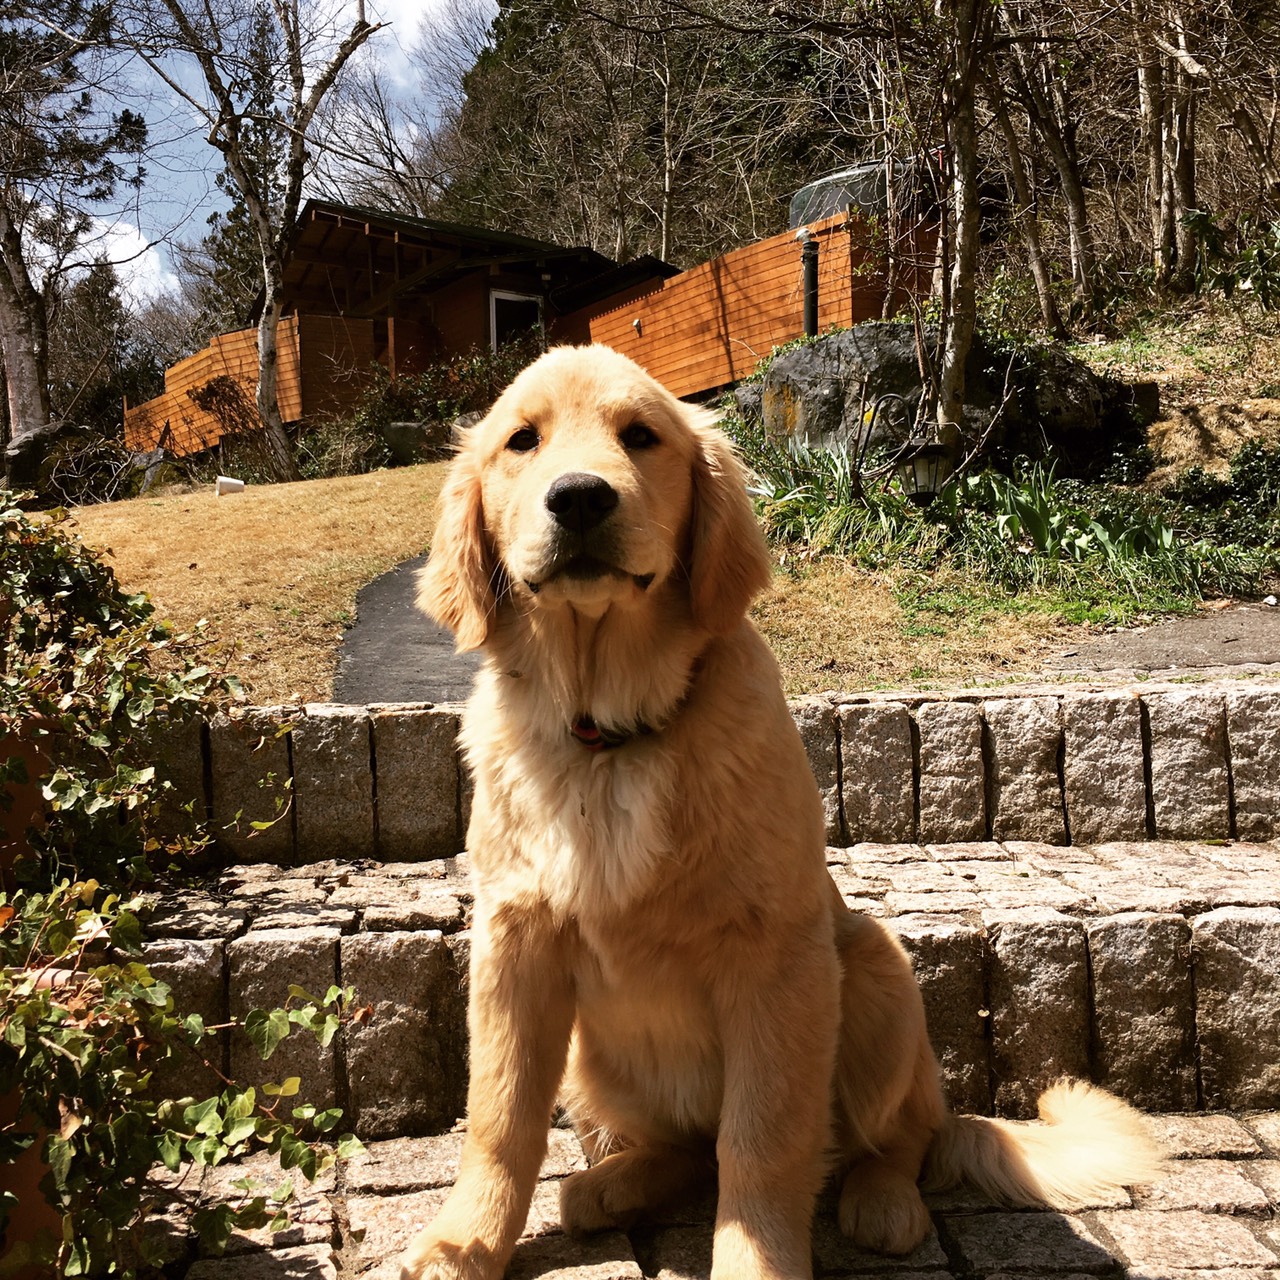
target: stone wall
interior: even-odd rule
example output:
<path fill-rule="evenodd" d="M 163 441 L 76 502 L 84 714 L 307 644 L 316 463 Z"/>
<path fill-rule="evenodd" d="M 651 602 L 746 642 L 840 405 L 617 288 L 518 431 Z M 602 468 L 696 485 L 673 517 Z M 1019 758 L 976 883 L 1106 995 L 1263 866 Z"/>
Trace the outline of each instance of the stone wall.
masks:
<path fill-rule="evenodd" d="M 850 908 L 885 920 L 912 957 L 951 1105 L 962 1111 L 1026 1117 L 1041 1090 L 1063 1074 L 1093 1079 L 1151 1112 L 1280 1108 L 1280 848 L 1273 844 L 1115 843 L 1072 847 L 1009 841 L 942 844 L 863 844 L 827 852 L 832 877 Z M 149 917 L 147 961 L 185 1011 L 200 1011 L 209 1022 L 282 1002 L 293 982 L 320 993 L 333 984 L 353 986 L 369 1017 L 346 1026 L 326 1050 L 304 1035 L 292 1038 L 264 1065 L 243 1039 L 223 1046 L 221 1067 L 249 1083 L 300 1075 L 309 1101 L 336 1101 L 361 1137 L 376 1138 L 443 1132 L 464 1113 L 466 1084 L 466 986 L 471 900 L 465 856 L 411 863 L 325 862 L 286 870 L 266 863 L 230 868 L 206 890 L 163 897 Z"/>
<path fill-rule="evenodd" d="M 1065 845 L 1117 840 L 1270 839 L 1280 834 L 1275 801 L 1280 770 L 1280 686 L 1226 683 L 1085 691 L 1046 689 L 908 695 L 808 697 L 794 701 L 793 710 L 824 798 L 829 843 L 923 841 L 1032 840 Z M 376 857 L 403 863 L 452 855 L 463 847 L 468 787 L 455 750 L 458 708 L 396 705 L 355 707 L 316 705 L 251 709 L 185 728 L 164 743 L 162 762 L 184 795 L 194 795 L 229 860 L 293 866 L 331 857 Z"/>

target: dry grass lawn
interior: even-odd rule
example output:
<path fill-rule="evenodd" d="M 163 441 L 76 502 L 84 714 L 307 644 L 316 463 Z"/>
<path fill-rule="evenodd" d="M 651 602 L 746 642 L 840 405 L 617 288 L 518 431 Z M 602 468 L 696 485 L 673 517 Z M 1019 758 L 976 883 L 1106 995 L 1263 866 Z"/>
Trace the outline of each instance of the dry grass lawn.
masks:
<path fill-rule="evenodd" d="M 357 590 L 372 579 L 427 548 L 445 464 L 430 464 L 355 477 L 249 488 L 241 495 L 217 498 L 207 489 L 79 509 L 75 516 L 80 536 L 91 546 L 107 552 L 124 586 L 150 594 L 160 615 L 185 631 L 204 618 L 213 644 L 256 703 L 322 700 L 330 696 L 343 631 L 355 621 Z M 904 610 L 887 583 L 835 561 L 824 561 L 795 575 L 778 573 L 773 591 L 759 601 L 754 615 L 780 658 L 788 693 L 965 683 L 1036 670 L 1039 657 L 1070 634 L 1048 617 L 967 610 L 959 620 Z"/>
<path fill-rule="evenodd" d="M 78 530 L 86 545 L 106 551 L 124 587 L 149 593 L 160 616 L 185 631 L 206 618 L 210 638 L 253 701 L 261 703 L 321 700 L 331 695 L 341 636 L 355 620 L 357 590 L 380 574 L 427 549 L 445 464 L 436 463 L 351 477 L 247 488 L 243 494 L 215 498 L 211 488 L 83 508 L 74 513 Z"/>

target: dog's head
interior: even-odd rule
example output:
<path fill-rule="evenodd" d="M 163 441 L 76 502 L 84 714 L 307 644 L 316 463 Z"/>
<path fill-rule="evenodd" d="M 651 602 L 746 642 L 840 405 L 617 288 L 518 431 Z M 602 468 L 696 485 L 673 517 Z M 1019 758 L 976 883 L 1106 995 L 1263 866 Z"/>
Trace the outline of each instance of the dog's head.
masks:
<path fill-rule="evenodd" d="M 606 347 L 556 347 L 522 372 L 500 397 L 484 420 L 467 431 L 442 495 L 440 516 L 419 595 L 419 606 L 453 630 L 460 650 L 479 648 L 489 636 L 499 607 L 509 597 L 536 609 L 571 608 L 589 615 L 641 607 L 653 594 L 673 588 L 688 591 L 692 621 L 712 635 L 734 627 L 769 578 L 769 560 L 747 497 L 740 465 L 710 412 L 680 402 L 632 361 Z"/>

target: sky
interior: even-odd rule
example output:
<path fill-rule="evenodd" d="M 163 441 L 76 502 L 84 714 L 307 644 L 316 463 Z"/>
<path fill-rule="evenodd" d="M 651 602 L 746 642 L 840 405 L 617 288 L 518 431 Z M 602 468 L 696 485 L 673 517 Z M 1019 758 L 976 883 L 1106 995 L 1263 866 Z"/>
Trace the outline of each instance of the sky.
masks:
<path fill-rule="evenodd" d="M 123 94 L 115 105 L 132 105 L 146 116 L 152 144 L 147 179 L 128 205 L 106 212 L 96 220 L 89 251 L 104 254 L 117 265 L 127 297 L 137 305 L 175 286 L 172 245 L 177 242 L 197 242 L 205 233 L 210 214 L 227 209 L 230 200 L 215 186 L 221 158 L 204 136 L 204 127 L 193 111 L 169 90 L 149 87 L 150 74 L 139 64 L 128 68 L 127 81 L 144 104 L 127 103 Z M 414 76 L 408 55 L 421 27 L 427 25 L 447 0 L 367 0 L 369 18 L 390 24 L 373 36 L 364 50 L 377 59 L 385 76 L 406 93 L 414 92 Z M 195 87 L 195 79 L 183 78 L 184 86 Z"/>

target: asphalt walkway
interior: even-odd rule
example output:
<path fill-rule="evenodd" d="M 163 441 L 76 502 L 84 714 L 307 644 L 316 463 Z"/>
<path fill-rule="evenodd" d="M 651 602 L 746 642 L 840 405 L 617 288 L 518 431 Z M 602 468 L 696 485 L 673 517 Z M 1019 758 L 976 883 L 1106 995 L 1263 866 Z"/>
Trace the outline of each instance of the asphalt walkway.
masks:
<path fill-rule="evenodd" d="M 401 565 L 367 585 L 357 596 L 357 621 L 343 639 L 333 701 L 350 705 L 415 702 L 460 703 L 468 696 L 480 655 L 455 653 L 451 634 L 422 615 L 414 604 L 416 574 L 426 560 L 425 555 Z M 1280 608 L 1259 603 L 1212 608 L 1190 617 L 1166 620 L 1144 628 L 1113 632 L 1067 646 L 1044 660 L 1039 671 L 1022 673 L 1028 677 L 1049 673 L 1056 678 L 1125 678 L 1137 675 L 1232 674 L 1273 669 L 1280 675 Z"/>

